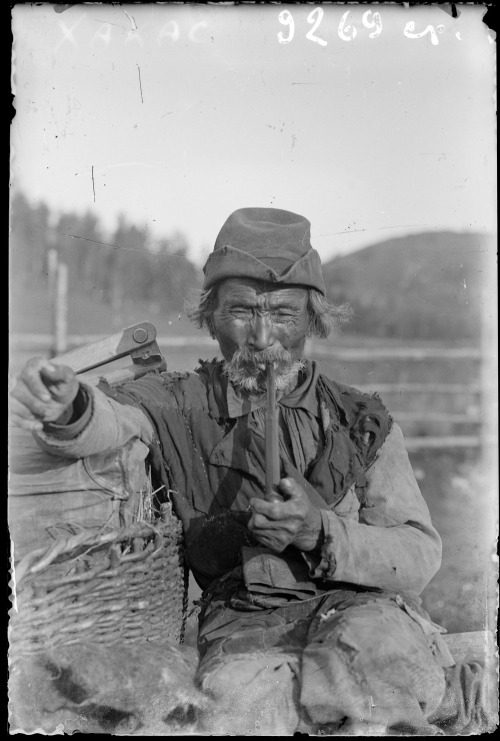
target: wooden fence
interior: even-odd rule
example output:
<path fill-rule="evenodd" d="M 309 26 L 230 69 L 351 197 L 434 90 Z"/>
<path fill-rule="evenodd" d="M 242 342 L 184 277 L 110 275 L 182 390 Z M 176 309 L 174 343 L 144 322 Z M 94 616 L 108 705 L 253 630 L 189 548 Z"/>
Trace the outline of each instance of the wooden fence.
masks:
<path fill-rule="evenodd" d="M 410 451 L 425 449 L 473 449 L 483 453 L 485 446 L 496 445 L 496 405 L 491 396 L 491 386 L 486 390 L 482 369 L 484 358 L 481 348 L 429 346 L 374 346 L 367 347 L 324 345 L 315 342 L 309 344 L 308 353 L 318 361 L 342 367 L 357 367 L 357 379 L 369 378 L 370 372 L 363 369 L 369 362 L 374 369 L 378 363 L 382 369 L 390 367 L 393 377 L 388 383 L 377 376 L 372 383 L 351 383 L 362 391 L 379 393 L 404 431 L 406 447 Z M 422 380 L 399 380 L 398 366 L 414 367 L 419 361 L 425 370 L 433 363 L 452 363 L 457 374 L 457 366 L 466 362 L 474 377 L 464 382 L 433 381 L 430 374 Z M 217 354 L 218 345 L 214 340 L 204 336 L 160 337 L 156 340 L 166 356 L 192 349 L 193 359 L 195 353 Z M 53 354 L 54 336 L 34 334 L 11 335 L 11 347 L 15 352 L 26 351 Z M 86 344 L 100 339 L 100 335 L 68 335 L 66 339 L 66 349 Z M 431 431 L 438 428 L 438 434 Z"/>
<path fill-rule="evenodd" d="M 404 430 L 407 450 L 468 448 L 480 449 L 483 456 L 491 456 L 497 440 L 497 339 L 495 322 L 487 317 L 487 303 L 483 302 L 484 321 L 480 347 L 446 347 L 438 343 L 425 345 L 408 342 L 401 345 L 383 346 L 382 341 L 348 346 L 341 342 L 332 344 L 308 340 L 308 355 L 332 368 L 332 376 L 366 391 L 375 391 L 382 395 L 395 419 Z M 68 289 L 67 268 L 53 249 L 49 255 L 49 289 L 53 300 L 52 336 L 20 335 L 12 337 L 11 347 L 27 346 L 31 352 L 38 350 L 52 355 L 64 353 L 67 349 L 98 340 L 99 336 L 68 336 Z M 158 337 L 158 345 L 167 353 L 169 348 L 176 349 L 180 363 L 192 362 L 185 349 L 194 344 L 199 352 L 212 347 L 217 354 L 218 345 L 210 337 Z M 422 365 L 424 378 L 407 380 L 404 373 L 398 374 L 397 365 Z M 428 369 L 435 363 L 452 364 L 454 381 Z M 344 378 L 335 371 L 350 364 L 361 368 L 354 383 L 349 374 Z M 378 374 L 369 385 L 365 380 L 376 371 L 362 370 L 369 363 L 378 365 Z M 457 366 L 469 366 L 469 376 L 457 377 Z M 398 402 L 402 399 L 404 408 L 399 409 L 391 404 L 394 399 Z"/>
<path fill-rule="evenodd" d="M 405 444 L 408 451 L 427 449 L 474 449 L 482 453 L 485 446 L 492 446 L 492 425 L 484 423 L 495 413 L 491 398 L 486 398 L 486 389 L 482 386 L 484 357 L 480 347 L 447 347 L 437 344 L 412 346 L 410 341 L 404 346 L 384 346 L 381 339 L 380 346 L 323 346 L 313 343 L 311 355 L 321 362 L 335 366 L 344 371 L 354 365 L 358 366 L 357 378 L 368 378 L 370 373 L 365 367 L 379 368 L 379 375 L 370 383 L 351 383 L 358 389 L 368 392 L 378 392 L 387 404 L 393 416 L 405 432 Z M 448 383 L 442 380 L 435 381 L 430 367 L 453 363 L 455 375 L 460 375 L 460 368 L 467 364 L 470 378 Z M 404 380 L 404 373 L 397 370 L 405 365 L 416 367 L 420 363 L 425 378 L 417 380 Z M 382 380 L 385 368 L 390 368 L 392 379 L 388 382 Z M 446 375 L 446 370 L 442 368 L 437 377 Z M 347 382 L 340 371 L 340 380 Z M 412 431 L 416 428 L 421 431 L 416 434 Z"/>

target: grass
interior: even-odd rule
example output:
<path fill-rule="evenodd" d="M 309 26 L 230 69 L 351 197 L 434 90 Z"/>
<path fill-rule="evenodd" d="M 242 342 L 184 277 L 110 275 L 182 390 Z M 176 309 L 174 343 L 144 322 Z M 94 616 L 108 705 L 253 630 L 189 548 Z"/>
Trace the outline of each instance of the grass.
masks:
<path fill-rule="evenodd" d="M 159 306 L 143 301 L 125 299 L 119 315 L 115 314 L 98 291 L 90 296 L 80 293 L 73 294 L 69 297 L 67 322 L 69 335 L 100 334 L 104 335 L 119 331 L 122 328 L 147 319 L 153 322 L 157 328 L 158 334 L 175 336 L 195 333 L 195 330 L 184 314 L 182 307 L 168 315 L 161 313 Z M 35 333 L 46 334 L 51 332 L 53 307 L 47 289 L 39 286 L 34 286 L 21 290 L 15 284 L 11 285 L 9 310 L 10 332 L 15 333 Z"/>
<path fill-rule="evenodd" d="M 424 591 L 422 596 L 424 605 L 434 620 L 451 632 L 461 632 L 495 628 L 497 603 L 496 587 L 498 562 L 496 554 L 497 526 L 497 510 L 496 479 L 492 465 L 488 466 L 479 456 L 450 453 L 422 453 L 410 456 L 422 493 L 429 507 L 434 525 L 443 540 L 443 555 L 441 568 Z"/>

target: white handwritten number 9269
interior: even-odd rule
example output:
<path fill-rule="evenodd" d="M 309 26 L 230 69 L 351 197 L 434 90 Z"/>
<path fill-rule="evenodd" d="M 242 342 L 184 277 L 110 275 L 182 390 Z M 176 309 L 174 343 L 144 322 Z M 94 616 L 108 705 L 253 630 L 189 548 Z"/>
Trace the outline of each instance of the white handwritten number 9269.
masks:
<path fill-rule="evenodd" d="M 324 39 L 316 35 L 316 33 L 324 17 L 324 11 L 320 6 L 312 10 L 307 16 L 307 22 L 313 26 L 306 34 L 306 39 L 314 42 L 321 46 L 326 46 L 328 42 Z M 288 36 L 280 31 L 277 35 L 279 44 L 288 44 L 293 40 L 295 33 L 295 23 L 292 15 L 288 10 L 284 10 L 279 13 L 278 19 L 280 23 L 288 28 Z M 369 38 L 376 38 L 382 31 L 382 21 L 379 13 L 368 10 L 362 15 L 362 23 L 365 28 L 374 30 L 369 34 Z M 350 11 L 346 11 L 341 18 L 337 31 L 340 38 L 345 41 L 351 41 L 356 37 L 358 32 L 355 26 L 348 22 Z"/>

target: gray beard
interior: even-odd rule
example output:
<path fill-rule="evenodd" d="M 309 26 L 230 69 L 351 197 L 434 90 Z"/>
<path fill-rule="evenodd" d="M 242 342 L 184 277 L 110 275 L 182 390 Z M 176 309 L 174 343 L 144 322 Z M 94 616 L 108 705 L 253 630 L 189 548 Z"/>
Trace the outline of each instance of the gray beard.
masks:
<path fill-rule="evenodd" d="M 276 369 L 276 391 L 282 392 L 292 387 L 296 382 L 298 375 L 305 367 L 305 363 L 302 359 L 293 361 L 289 352 L 285 350 L 272 351 L 268 350 L 256 353 L 244 348 L 235 352 L 230 361 L 224 361 L 223 368 L 225 374 L 234 387 L 250 394 L 260 395 L 267 390 L 266 371 L 258 367 L 258 363 L 274 362 Z"/>

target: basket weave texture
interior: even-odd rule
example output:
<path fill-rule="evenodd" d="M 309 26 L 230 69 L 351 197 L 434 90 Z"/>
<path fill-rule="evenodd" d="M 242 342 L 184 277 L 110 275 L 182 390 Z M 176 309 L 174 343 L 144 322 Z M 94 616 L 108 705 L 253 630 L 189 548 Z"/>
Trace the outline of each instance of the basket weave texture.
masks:
<path fill-rule="evenodd" d="M 139 520 L 121 529 L 94 531 L 84 530 L 68 537 L 59 537 L 50 548 L 33 551 L 17 564 L 14 574 L 14 605 L 11 611 L 10 632 L 10 648 L 13 655 L 30 654 L 76 643 L 89 643 L 106 645 L 154 642 L 180 643 L 183 639 L 187 602 L 187 571 L 184 564 L 182 541 L 182 526 L 168 503 L 162 506 L 161 517 L 153 522 Z"/>

